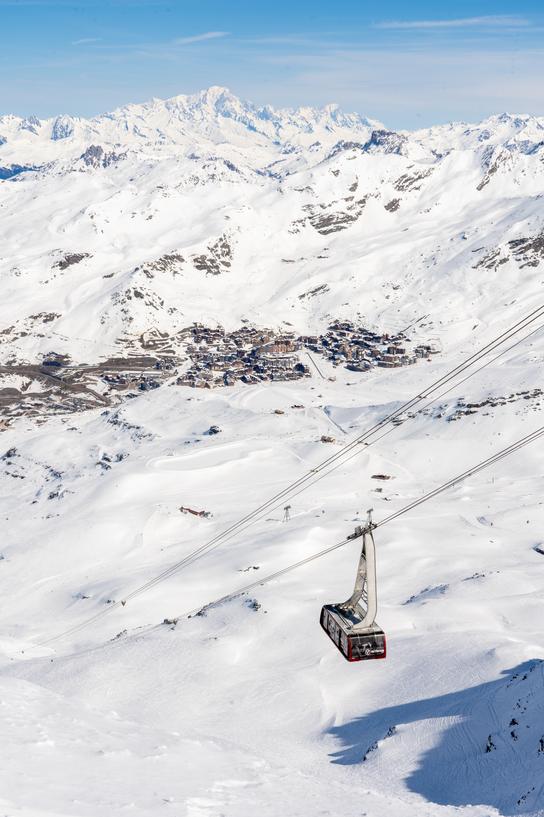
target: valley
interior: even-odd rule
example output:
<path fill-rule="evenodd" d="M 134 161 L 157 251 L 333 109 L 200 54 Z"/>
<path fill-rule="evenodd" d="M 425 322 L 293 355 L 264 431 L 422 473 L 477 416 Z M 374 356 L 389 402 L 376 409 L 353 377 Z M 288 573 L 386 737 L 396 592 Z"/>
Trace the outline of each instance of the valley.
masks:
<path fill-rule="evenodd" d="M 344 815 L 348 817 L 540 817 L 543 806 L 543 457 L 539 439 L 482 472 L 471 468 L 542 426 L 544 119 L 513 114 L 401 132 L 339 107 L 280 109 L 241 100 L 225 88 L 213 87 L 196 94 L 129 105 L 93 118 L 0 115 L 0 566 L 4 598 L 0 646 L 1 719 L 5 758 L 0 767 L 0 803 L 6 815 L 86 817 L 213 817 Z M 349 597 L 361 546 L 352 536 L 371 508 L 377 524 L 394 516 L 376 535 L 379 621 L 387 636 L 387 660 L 347 663 L 319 626 L 321 606 Z M 467 476 L 423 504 L 417 501 L 463 472 Z M 461 363 L 489 349 L 466 373 Z"/>

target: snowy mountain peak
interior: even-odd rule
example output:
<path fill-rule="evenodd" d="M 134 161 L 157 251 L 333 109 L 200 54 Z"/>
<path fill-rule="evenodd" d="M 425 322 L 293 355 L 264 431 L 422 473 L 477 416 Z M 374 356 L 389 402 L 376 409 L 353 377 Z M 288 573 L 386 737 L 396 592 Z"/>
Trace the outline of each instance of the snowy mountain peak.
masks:
<path fill-rule="evenodd" d="M 198 94 L 198 97 L 204 102 L 212 107 L 216 107 L 226 101 L 231 102 L 239 103 L 240 101 L 229 89 L 223 86 L 211 86 L 207 89 L 205 89 Z"/>
<path fill-rule="evenodd" d="M 544 260 L 544 120 L 502 114 L 475 125 L 460 123 L 410 133 L 393 131 L 333 105 L 287 109 L 253 105 L 216 85 L 197 94 L 132 104 L 91 119 L 0 116 L 0 568 L 3 606 L 0 645 L 1 813 L 26 817 L 147 817 L 341 814 L 374 817 L 542 817 L 544 738 L 542 603 L 544 584 L 542 449 L 535 446 L 482 474 L 474 466 L 516 439 L 537 440 L 542 422 L 544 338 L 539 326 Z M 345 598 L 351 590 L 360 547 L 351 533 L 371 505 L 378 522 L 380 623 L 386 630 L 391 657 L 365 666 L 345 662 L 319 625 L 320 604 Z M 329 555 L 283 577 L 283 569 L 321 552 Z M 296 487 L 268 501 L 271 493 L 288 484 Z M 470 481 L 451 480 L 469 467 Z"/>
<path fill-rule="evenodd" d="M 362 130 L 381 125 L 355 113 L 346 114 L 337 104 L 328 104 L 321 108 L 308 107 L 294 108 L 275 108 L 270 105 L 258 106 L 251 102 L 239 98 L 227 88 L 220 86 L 213 86 L 193 95 L 179 95 L 167 100 L 163 103 L 156 101 L 159 107 L 164 106 L 167 110 L 176 112 L 180 118 L 202 122 L 209 121 L 215 123 L 222 120 L 231 120 L 240 124 L 250 131 L 283 141 L 287 132 L 314 133 L 319 130 L 332 131 L 339 128 Z"/>
<path fill-rule="evenodd" d="M 196 93 L 128 104 L 109 112 L 87 119 L 65 114 L 43 120 L 36 117 L 0 116 L 0 168 L 4 178 L 12 176 L 12 168 L 43 167 L 61 161 L 64 167 L 70 166 L 92 146 L 102 146 L 106 154 L 118 155 L 128 149 L 132 151 L 166 150 L 176 153 L 215 156 L 223 150 L 226 159 L 238 167 L 241 150 L 253 171 L 274 166 L 274 172 L 286 173 L 310 165 L 354 145 L 368 153 L 391 153 L 430 162 L 455 150 L 483 151 L 489 146 L 527 154 L 541 146 L 544 121 L 534 116 L 502 113 L 475 124 L 453 123 L 416 131 L 391 131 L 381 123 L 355 112 L 346 112 L 338 104 L 330 103 L 321 107 L 277 108 L 271 105 L 259 105 L 240 98 L 226 87 L 215 85 Z"/>
<path fill-rule="evenodd" d="M 165 100 L 158 99 L 153 101 L 160 107 L 163 106 L 173 110 L 192 111 L 205 111 L 213 113 L 219 113 L 232 108 L 246 108 L 253 107 L 248 103 L 244 103 L 227 88 L 219 86 L 212 86 L 194 94 L 188 95 L 180 94 Z"/>
<path fill-rule="evenodd" d="M 263 159 L 264 165 L 276 158 L 278 152 L 319 144 L 324 150 L 341 140 L 366 142 L 372 130 L 383 126 L 356 113 L 346 113 L 335 103 L 323 107 L 275 108 L 270 105 L 259 106 L 238 97 L 225 87 L 213 86 L 194 94 L 175 96 L 165 100 L 156 98 L 143 103 L 132 103 L 89 119 L 64 114 L 41 121 L 35 115 L 24 118 L 9 115 L 0 117 L 1 133 L 4 142 L 0 156 L 0 165 L 39 165 L 62 158 L 74 159 L 92 145 L 122 146 L 167 145 L 179 147 L 190 152 L 197 148 L 200 152 L 208 142 L 211 149 L 221 143 L 273 152 Z"/>
<path fill-rule="evenodd" d="M 52 127 L 51 136 L 51 140 L 58 140 L 67 138 L 73 135 L 75 119 L 71 116 L 67 115 L 60 115 L 55 120 Z"/>
<path fill-rule="evenodd" d="M 24 130 L 28 131 L 37 135 L 38 131 L 42 123 L 36 116 L 32 115 L 28 117 L 21 120 L 19 126 L 20 130 Z"/>

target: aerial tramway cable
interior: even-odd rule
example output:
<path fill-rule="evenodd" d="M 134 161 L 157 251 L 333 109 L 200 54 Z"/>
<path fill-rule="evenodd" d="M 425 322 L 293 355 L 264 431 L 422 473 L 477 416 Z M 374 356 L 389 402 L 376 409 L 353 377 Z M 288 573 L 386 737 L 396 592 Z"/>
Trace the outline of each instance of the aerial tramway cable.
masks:
<path fill-rule="evenodd" d="M 42 643 L 46 644 L 76 632 L 95 622 L 119 606 L 142 594 L 194 562 L 213 549 L 237 535 L 283 503 L 307 489 L 361 452 L 363 442 L 367 447 L 373 443 L 366 442 L 380 431 L 424 400 L 431 397 L 428 405 L 488 366 L 495 360 L 540 330 L 543 324 L 539 326 L 459 381 L 454 382 L 457 377 L 544 316 L 544 304 L 531 312 L 412 398 L 374 424 L 340 449 L 269 499 L 183 558 L 129 593 L 122 601 L 118 601 L 81 623 Z M 394 425 L 372 442 L 377 441 L 393 430 Z M 446 391 L 436 394 L 443 386 L 454 383 Z"/>
<path fill-rule="evenodd" d="M 373 525 L 374 530 L 387 524 L 466 479 L 490 467 L 503 459 L 544 436 L 544 425 L 473 466 L 408 504 Z M 265 585 L 336 550 L 340 549 L 352 541 L 355 537 L 351 536 L 339 542 L 305 558 L 239 588 L 232 592 L 176 617 L 176 619 L 190 617 L 238 597 L 254 589 Z M 83 623 L 37 645 L 41 646 L 72 633 L 91 622 L 87 621 Z"/>
<path fill-rule="evenodd" d="M 495 464 L 515 452 L 544 436 L 544 425 L 524 437 L 444 483 L 426 494 L 386 517 L 372 526 L 374 530 L 387 524 L 466 479 Z M 354 537 L 348 537 L 342 541 L 281 569 L 202 606 L 179 616 L 179 618 L 190 617 L 198 612 L 211 608 L 230 600 L 281 577 L 286 574 L 314 561 L 340 548 L 353 541 Z"/>
<path fill-rule="evenodd" d="M 357 447 L 364 443 L 367 448 L 371 445 L 367 440 L 375 435 L 383 428 L 388 425 L 435 392 L 439 388 L 450 383 L 458 375 L 506 342 L 535 321 L 544 316 L 544 306 L 539 308 L 481 349 L 419 394 L 385 417 L 321 463 L 264 503 L 176 563 L 126 596 L 125 601 L 129 601 L 172 575 L 192 563 L 202 555 L 236 536 L 269 513 L 281 507 L 286 500 L 290 500 L 309 488 L 357 455 L 362 450 Z M 501 356 L 541 329 L 542 324 L 515 343 L 468 375 L 428 401 L 425 407 L 441 397 L 485 368 Z M 393 430 L 394 426 L 373 441 L 377 442 Z"/>
<path fill-rule="evenodd" d="M 538 332 L 543 328 L 544 324 L 541 325 L 502 351 L 493 358 L 465 377 L 434 397 L 418 409 L 417 413 L 421 413 L 429 406 L 446 395 L 479 372 L 522 343 L 530 337 Z M 360 453 L 360 449 L 357 449 L 347 457 L 332 467 L 325 473 L 321 474 L 306 487 L 311 487 L 321 480 L 349 462 Z M 394 431 L 396 426 L 393 423 L 389 428 L 371 442 L 364 444 L 368 447 L 380 441 Z M 291 500 L 307 488 L 303 488 L 290 496 Z M 252 522 L 245 526 L 240 530 L 245 530 Z M 267 511 L 275 510 L 278 506 L 275 506 Z M 223 541 L 229 541 L 230 536 Z"/>

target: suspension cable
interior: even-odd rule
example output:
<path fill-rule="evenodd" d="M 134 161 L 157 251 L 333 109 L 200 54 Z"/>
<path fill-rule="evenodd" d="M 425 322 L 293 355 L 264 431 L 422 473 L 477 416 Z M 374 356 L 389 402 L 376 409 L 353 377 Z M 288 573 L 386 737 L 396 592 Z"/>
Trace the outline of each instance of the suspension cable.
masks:
<path fill-rule="evenodd" d="M 485 345 L 444 375 L 370 427 L 298 479 L 187 555 L 132 591 L 121 601 L 114 602 L 105 609 L 42 643 L 46 644 L 74 633 L 94 623 L 115 609 L 142 594 L 194 562 L 213 549 L 237 535 L 279 506 L 288 498 L 293 498 L 348 462 L 363 450 L 362 445 L 368 446 L 384 437 L 395 429 L 394 425 L 371 442 L 367 442 L 380 431 L 425 399 L 432 397 L 426 406 L 470 378 L 542 328 L 542 324 L 467 375 L 460 381 L 454 382 L 457 377 L 544 316 L 544 305 L 541 305 Z M 441 388 L 452 383 L 447 390 L 436 394 Z"/>
<path fill-rule="evenodd" d="M 544 436 L 544 425 L 529 434 L 486 459 L 475 465 L 414 501 L 405 506 L 374 525 L 373 529 L 384 526 L 394 520 L 466 479 L 493 465 L 508 456 Z M 250 591 L 258 586 L 262 586 L 282 576 L 322 557 L 344 546 L 357 537 L 352 536 L 342 541 L 251 583 L 215 600 L 181 615 L 176 618 L 191 617 L 196 614 L 233 599 Z"/>
<path fill-rule="evenodd" d="M 544 306 L 541 306 L 501 335 L 482 348 L 419 394 L 403 404 L 318 465 L 281 491 L 199 547 L 126 596 L 124 602 L 129 601 L 172 575 L 193 562 L 203 554 L 237 535 L 272 511 L 280 507 L 281 503 L 296 496 L 337 468 L 329 468 L 357 448 L 355 455 L 361 452 L 357 447 L 364 443 L 369 446 L 368 439 L 374 436 L 384 427 L 392 423 L 403 414 L 447 384 L 460 374 L 507 341 L 544 316 Z M 464 378 L 460 382 L 464 382 L 497 359 L 497 355 Z M 508 351 L 542 328 L 542 324 L 507 349 L 501 355 Z M 449 389 L 434 397 L 427 405 L 450 391 L 459 384 L 454 383 Z"/>

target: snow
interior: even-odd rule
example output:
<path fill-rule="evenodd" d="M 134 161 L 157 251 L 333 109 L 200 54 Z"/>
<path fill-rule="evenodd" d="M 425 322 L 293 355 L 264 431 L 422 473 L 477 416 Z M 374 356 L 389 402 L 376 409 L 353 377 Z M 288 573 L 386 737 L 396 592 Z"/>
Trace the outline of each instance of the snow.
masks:
<path fill-rule="evenodd" d="M 282 502 L 260 521 L 125 605 L 113 604 L 188 555 L 467 357 L 541 302 L 542 280 L 538 243 L 518 254 L 513 241 L 542 233 L 541 119 L 500 116 L 474 126 L 460 124 L 409 134 L 400 154 L 348 148 L 326 158 L 339 140 L 366 143 L 376 124 L 334 109 L 287 112 L 257 109 L 217 87 L 199 95 L 130 106 L 91 121 L 62 118 L 52 141 L 54 120 L 25 126 L 16 117 L 0 117 L 0 163 L 48 165 L 0 184 L 2 301 L 0 305 L 1 361 L 34 362 L 52 350 L 89 364 L 123 351 L 124 341 L 154 327 L 172 333 L 196 321 L 237 329 L 242 321 L 318 333 L 335 317 L 394 332 L 426 315 L 410 336 L 439 342 L 441 353 L 408 368 L 355 373 L 318 358 L 325 377 L 205 391 L 174 385 L 176 377 L 113 408 L 36 419 L 22 416 L 0 432 L 0 563 L 4 603 L 0 634 L 1 806 L 5 814 L 27 817 L 109 817 L 299 815 L 478 817 L 544 814 L 543 608 L 544 558 L 539 551 L 544 523 L 542 458 L 538 442 L 377 531 L 379 622 L 389 637 L 386 661 L 347 664 L 318 626 L 321 605 L 350 595 L 357 561 L 357 541 L 262 587 L 188 618 L 191 611 L 346 538 L 371 506 L 377 521 L 541 425 L 541 398 L 518 396 L 452 419 L 460 401 L 475 403 L 542 387 L 543 340 L 540 332 L 291 501 L 291 519 L 284 523 Z M 233 249 L 232 266 L 208 276 L 191 262 L 225 234 Z M 346 209 L 366 196 L 361 215 L 340 230 L 323 235 L 308 219 Z M 92 143 L 126 157 L 96 168 L 78 159 Z M 488 145 L 509 153 L 480 191 Z M 38 391 L 40 381 L 3 373 L 0 387 Z M 161 271 L 145 266 L 175 251 L 185 260 Z M 475 264 L 498 249 L 504 263 Z M 146 298 L 126 298 L 129 287 L 146 288 Z M 84 252 L 90 254 L 62 269 L 57 262 Z M 181 506 L 210 512 L 209 518 L 182 513 Z M 323 283 L 328 287 L 315 297 L 298 297 Z M 51 641 L 100 613 L 94 623 Z M 383 208 L 393 198 L 401 199 L 398 211 Z"/>

